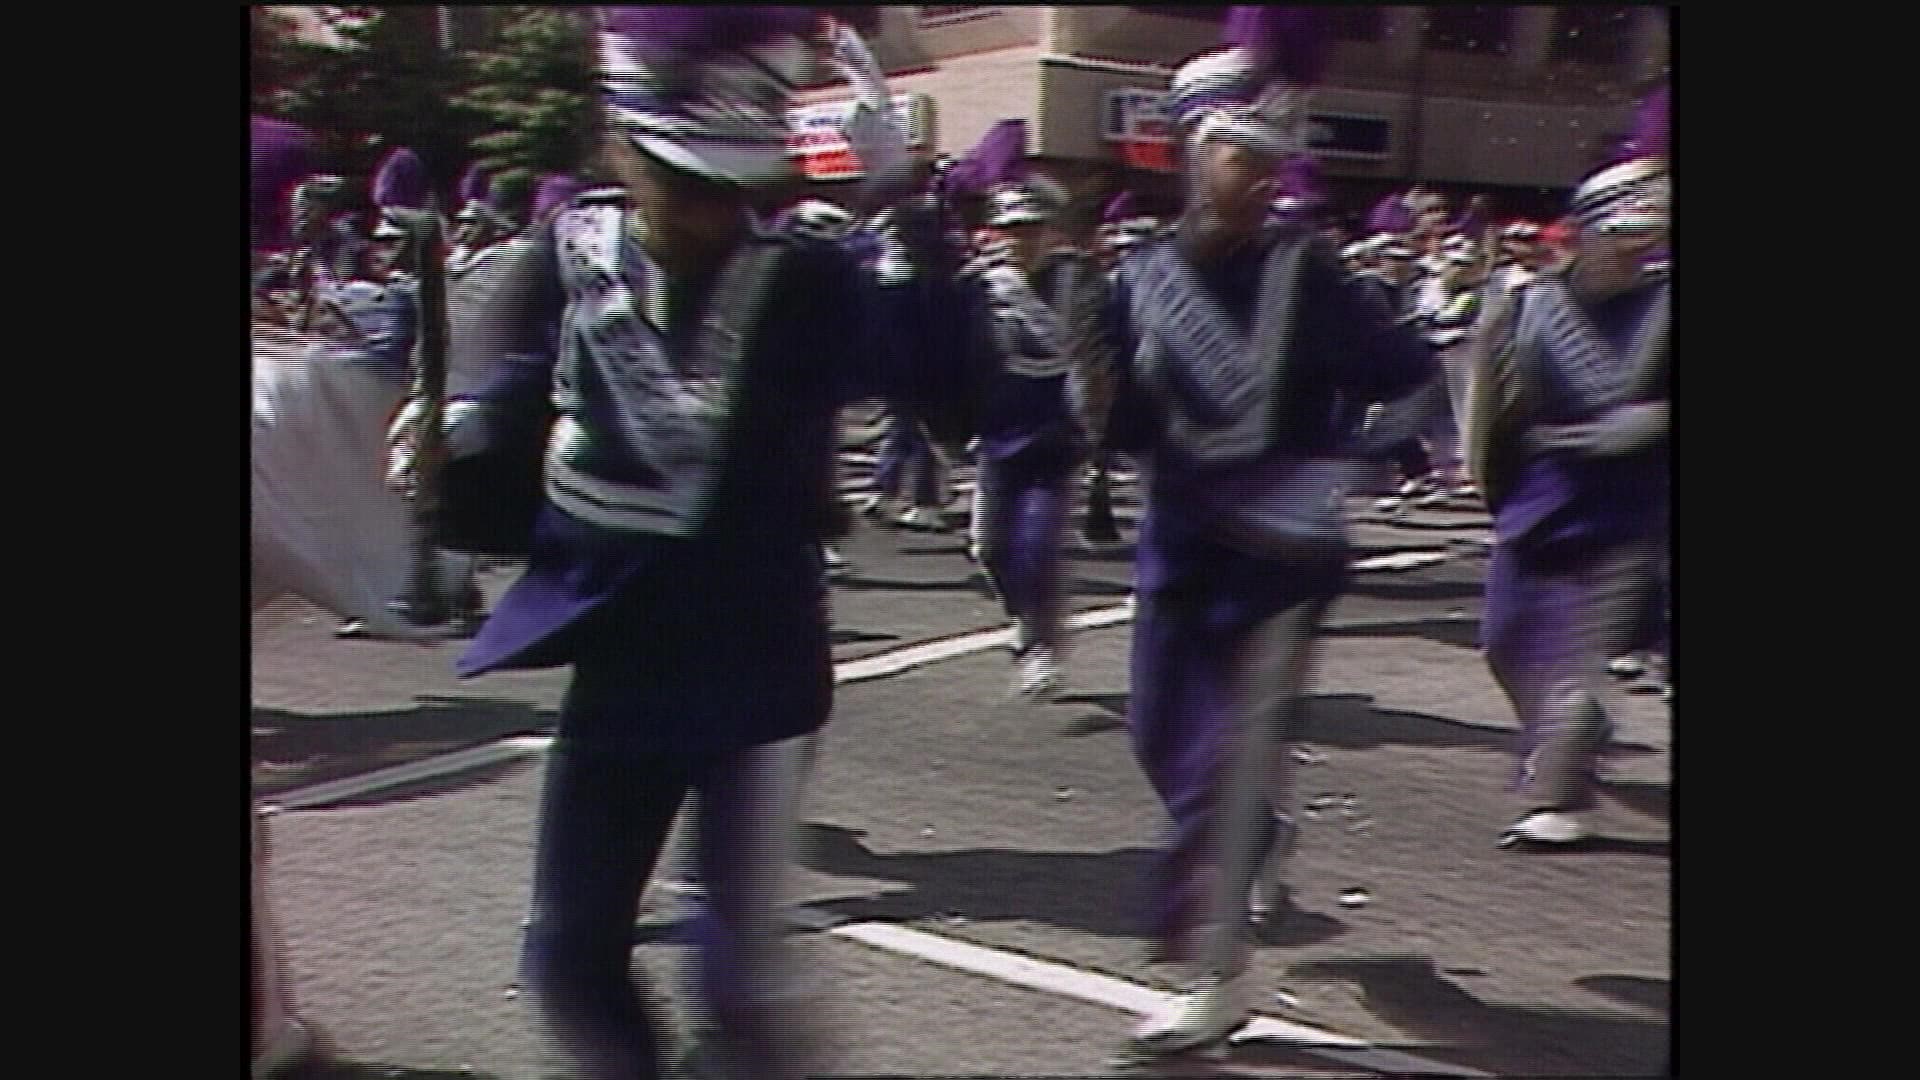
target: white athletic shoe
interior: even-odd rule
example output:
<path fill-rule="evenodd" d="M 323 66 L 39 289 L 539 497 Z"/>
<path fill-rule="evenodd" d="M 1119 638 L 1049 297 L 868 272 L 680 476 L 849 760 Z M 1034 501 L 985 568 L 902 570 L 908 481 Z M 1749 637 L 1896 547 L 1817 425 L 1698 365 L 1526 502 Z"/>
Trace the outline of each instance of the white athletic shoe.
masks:
<path fill-rule="evenodd" d="M 855 512 L 873 521 L 883 521 L 885 517 L 885 498 L 881 495 L 874 492 L 863 496 L 853 504 Z"/>
<path fill-rule="evenodd" d="M 899 515 L 895 522 L 898 527 L 912 531 L 937 532 L 945 530 L 938 510 L 920 508 L 916 506 L 908 508 Z"/>
<path fill-rule="evenodd" d="M 1251 980 L 1245 975 L 1232 979 L 1209 978 L 1193 991 L 1178 995 L 1170 1012 L 1149 1018 L 1137 1028 L 1132 1038 L 1134 1049 L 1155 1055 L 1173 1054 L 1223 1044 L 1233 1034 L 1245 1026 L 1251 1019 Z"/>
<path fill-rule="evenodd" d="M 1027 651 L 1025 656 L 1018 662 L 1017 679 L 1017 688 L 1020 695 L 1031 701 L 1050 701 L 1060 688 L 1054 657 L 1046 647 L 1036 647 Z"/>
<path fill-rule="evenodd" d="M 688 874 L 679 874 L 660 880 L 659 885 L 660 890 L 669 895 L 688 900 L 698 900 L 705 897 L 706 891 L 703 884 Z"/>
<path fill-rule="evenodd" d="M 1501 847 L 1511 847 L 1526 843 L 1550 845 L 1569 845 L 1585 839 L 1591 834 L 1588 827 L 1578 814 L 1566 811 L 1543 810 L 1532 813 L 1507 830 L 1501 837 Z"/>
<path fill-rule="evenodd" d="M 1608 669 L 1611 674 L 1620 679 L 1630 679 L 1637 678 L 1646 671 L 1647 664 L 1639 654 L 1628 654 L 1616 658 L 1609 663 Z"/>

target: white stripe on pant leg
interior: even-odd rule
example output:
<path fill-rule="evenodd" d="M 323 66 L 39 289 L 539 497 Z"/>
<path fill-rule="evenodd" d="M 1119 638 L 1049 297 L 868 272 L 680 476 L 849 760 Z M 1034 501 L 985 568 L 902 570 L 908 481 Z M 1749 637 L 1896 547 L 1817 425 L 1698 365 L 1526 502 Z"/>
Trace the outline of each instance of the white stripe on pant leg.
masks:
<path fill-rule="evenodd" d="M 1229 705 L 1232 726 L 1226 744 L 1230 757 L 1223 763 L 1225 788 L 1217 805 L 1215 863 L 1211 873 L 1208 938 L 1204 956 L 1209 973 L 1228 979 L 1245 973 L 1251 948 L 1246 929 L 1250 888 L 1262 853 L 1255 850 L 1270 770 L 1272 748 L 1279 740 L 1273 727 L 1296 692 L 1312 604 L 1301 603 L 1261 623 L 1250 632 L 1234 670 Z M 1281 666 L 1280 684 L 1265 694 L 1268 683 L 1258 673 L 1271 670 L 1270 664 Z"/>
<path fill-rule="evenodd" d="M 811 734 L 749 750 L 746 769 L 750 778 L 744 785 L 753 810 L 743 824 L 751 853 L 742 868 L 743 887 L 749 890 L 743 954 L 748 963 L 743 985 L 750 986 L 781 1035 L 786 1061 L 765 1063 L 767 1076 L 778 1076 L 777 1067 L 804 1064 L 817 1050 L 817 1036 L 810 1035 L 808 1003 L 816 996 L 793 955 L 792 933 L 787 914 L 796 907 L 794 870 L 799 829 L 798 808 L 809 752 L 816 743 Z"/>

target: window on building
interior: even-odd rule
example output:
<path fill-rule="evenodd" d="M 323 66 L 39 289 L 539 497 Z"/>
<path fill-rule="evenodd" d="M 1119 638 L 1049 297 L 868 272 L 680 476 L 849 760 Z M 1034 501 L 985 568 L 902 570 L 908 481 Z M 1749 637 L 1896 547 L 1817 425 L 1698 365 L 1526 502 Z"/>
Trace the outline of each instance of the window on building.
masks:
<path fill-rule="evenodd" d="M 1581 62 L 1605 67 L 1624 62 L 1631 40 L 1635 9 L 1622 7 L 1572 6 L 1557 8 L 1548 59 Z"/>
<path fill-rule="evenodd" d="M 1327 16 L 1333 40 L 1357 42 L 1377 42 L 1384 36 L 1385 12 L 1382 8 L 1373 6 L 1346 6 L 1327 9 Z"/>
<path fill-rule="evenodd" d="M 1510 45 L 1512 8 L 1505 6 L 1470 6 L 1438 5 L 1427 8 L 1428 27 L 1427 46 L 1432 49 L 1449 52 L 1479 54 L 1503 54 Z"/>
<path fill-rule="evenodd" d="M 978 6 L 921 6 L 919 10 L 919 21 L 922 26 L 937 26 L 966 21 L 992 12 L 993 8 Z"/>
<path fill-rule="evenodd" d="M 1154 6 L 1136 7 L 1135 10 L 1163 16 L 1223 24 L 1231 8 L 1226 6 L 1204 5 L 1190 6 Z"/>

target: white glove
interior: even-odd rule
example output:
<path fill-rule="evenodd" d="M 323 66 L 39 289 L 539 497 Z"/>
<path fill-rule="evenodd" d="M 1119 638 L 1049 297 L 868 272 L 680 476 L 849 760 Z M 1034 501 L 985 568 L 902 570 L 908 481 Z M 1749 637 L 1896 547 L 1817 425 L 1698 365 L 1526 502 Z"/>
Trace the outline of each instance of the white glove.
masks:
<path fill-rule="evenodd" d="M 1670 425 L 1670 406 L 1664 402 L 1619 407 L 1590 423 L 1545 427 L 1538 430 L 1535 437 L 1536 446 L 1543 450 L 1564 450 L 1591 456 L 1617 456 L 1632 453 L 1649 447 L 1668 432 Z"/>
<path fill-rule="evenodd" d="M 910 177 L 912 165 L 906 134 L 891 118 L 889 104 L 874 108 L 863 102 L 856 107 L 843 132 L 845 138 L 862 165 L 870 184 L 885 185 L 902 182 Z"/>
<path fill-rule="evenodd" d="M 911 178 L 912 162 L 907 143 L 907 133 L 893 122 L 891 99 L 882 69 L 858 33 L 845 23 L 836 23 L 832 36 L 834 62 L 854 90 L 857 104 L 844 132 L 845 137 L 862 164 L 872 186 L 886 187 L 902 183 Z"/>
<path fill-rule="evenodd" d="M 884 112 L 890 103 L 883 71 L 858 33 L 846 23 L 835 23 L 831 39 L 834 62 L 855 91 L 857 101 Z"/>
<path fill-rule="evenodd" d="M 411 495 L 415 483 L 414 467 L 417 455 L 417 434 L 425 406 L 419 399 L 410 399 L 398 413 L 388 432 L 388 486 L 401 493 Z M 466 400 L 454 400 L 445 405 L 442 417 L 444 451 L 448 460 L 478 453 L 483 444 L 484 420 L 480 403 Z"/>

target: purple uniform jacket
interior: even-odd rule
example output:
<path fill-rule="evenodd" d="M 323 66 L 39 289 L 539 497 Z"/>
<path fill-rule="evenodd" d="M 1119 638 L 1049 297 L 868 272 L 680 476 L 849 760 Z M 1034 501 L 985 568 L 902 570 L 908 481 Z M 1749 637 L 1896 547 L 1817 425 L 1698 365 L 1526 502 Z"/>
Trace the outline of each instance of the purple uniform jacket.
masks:
<path fill-rule="evenodd" d="M 1611 544 L 1652 537 L 1666 530 L 1670 479 L 1670 445 L 1665 440 L 1639 453 L 1605 458 L 1587 458 L 1561 451 L 1535 455 L 1519 466 L 1511 490 L 1495 514 L 1496 537 L 1531 551 L 1576 553 Z M 1658 292 L 1657 281 L 1585 310 L 1586 319 L 1625 364 L 1634 339 Z M 1532 371 L 1538 421 L 1552 425 L 1593 420 L 1593 410 L 1577 396 L 1558 370 L 1550 351 L 1542 350 Z M 1665 387 L 1656 389 L 1649 398 L 1666 400 Z"/>
<path fill-rule="evenodd" d="M 1221 545 L 1210 532 L 1211 505 L 1260 480 L 1265 469 L 1286 457 L 1344 457 L 1348 401 L 1388 401 L 1435 377 L 1436 367 L 1431 351 L 1410 327 L 1398 326 L 1378 295 L 1350 281 L 1331 250 L 1316 242 L 1301 266 L 1294 335 L 1284 366 L 1284 387 L 1274 444 L 1250 462 L 1208 466 L 1189 461 L 1159 443 L 1164 408 L 1132 378 L 1132 362 L 1139 340 L 1129 297 L 1133 278 L 1144 264 L 1136 252 L 1121 262 L 1109 302 L 1107 321 L 1120 375 L 1106 440 L 1108 448 L 1150 455 L 1151 482 L 1139 545 L 1137 580 L 1139 590 L 1241 595 L 1254 607 L 1268 609 L 1339 588 L 1345 566 L 1303 568 L 1248 555 Z M 1283 234 L 1271 230 L 1209 266 L 1197 268 L 1196 277 L 1243 332 L 1251 333 L 1264 260 Z M 1176 392 L 1181 380 L 1177 367 L 1172 373 Z"/>
<path fill-rule="evenodd" d="M 1008 370 L 996 348 L 980 357 L 982 369 L 972 374 L 978 385 L 981 447 L 988 460 L 1017 466 L 1064 467 L 1078 450 L 1078 435 L 1066 401 L 1066 376 L 1031 377 Z M 1038 297 L 1052 309 L 1065 260 L 1054 257 L 1042 265 L 1031 286 Z M 1022 328 L 1009 327 L 1013 346 L 1037 352 L 1039 347 Z M 1101 271 L 1089 260 L 1080 269 L 1092 282 L 1098 279 Z M 1067 325 L 1067 312 L 1055 312 L 1063 328 Z"/>
<path fill-rule="evenodd" d="M 738 402 L 729 421 L 717 491 L 695 534 L 683 538 L 606 529 L 574 519 L 543 499 L 525 574 L 500 602 L 458 667 L 464 677 L 497 670 L 578 665 L 569 705 L 575 713 L 620 716 L 618 736 L 685 750 L 738 748 L 804 734 L 822 724 L 831 701 L 831 665 L 819 540 L 830 527 L 830 469 L 838 409 L 849 402 L 878 396 L 930 410 L 957 394 L 981 313 L 951 286 L 952 274 L 930 271 L 902 284 L 881 287 L 841 248 L 819 241 L 783 239 L 786 250 L 747 354 Z M 551 220 L 542 224 L 508 275 L 486 318 L 502 353 L 497 381 L 472 396 L 498 410 L 539 411 L 548 404 L 564 306 Z M 696 286 L 669 302 L 689 310 L 706 302 Z M 682 328 L 698 321 L 676 314 L 673 324 Z M 618 676 L 584 678 L 589 670 Z"/>

